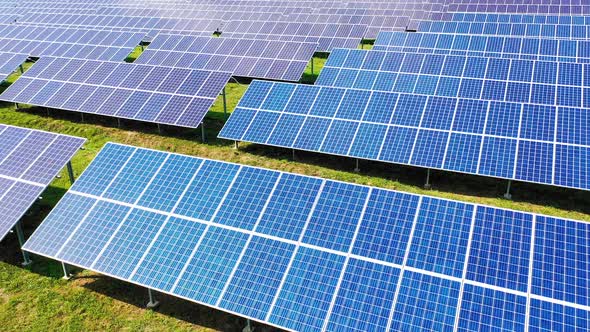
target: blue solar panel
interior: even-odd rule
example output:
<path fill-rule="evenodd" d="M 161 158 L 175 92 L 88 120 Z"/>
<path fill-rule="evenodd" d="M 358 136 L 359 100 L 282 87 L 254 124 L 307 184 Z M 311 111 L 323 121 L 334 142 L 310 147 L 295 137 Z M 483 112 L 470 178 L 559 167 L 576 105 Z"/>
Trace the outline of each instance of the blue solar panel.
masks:
<path fill-rule="evenodd" d="M 525 103 L 532 102 L 547 105 L 567 106 L 581 107 L 582 101 L 583 67 L 588 65 L 563 62 L 550 62 L 501 58 L 488 58 L 451 54 L 446 55 L 413 53 L 378 52 L 386 54 L 393 60 L 386 64 L 377 65 L 371 70 L 374 75 L 360 75 L 371 72 L 355 61 L 332 65 L 329 61 L 319 76 L 315 85 L 352 88 L 390 92 L 410 93 L 446 97 L 455 97 Z M 344 50 L 348 58 L 379 51 L 353 50 Z M 343 101 L 344 106 L 352 103 Z M 352 89 L 357 94 L 362 93 Z M 364 80 L 371 80 L 369 84 Z"/>
<path fill-rule="evenodd" d="M 201 70 L 190 70 L 179 75 L 175 68 L 125 63 L 118 63 L 50 57 L 43 57 L 1 95 L 0 99 L 17 103 L 27 103 L 39 106 L 54 107 L 77 112 L 89 113 L 177 126 L 194 128 L 200 125 L 205 115 L 231 76 L 232 73 Z M 77 69 L 72 71 L 70 65 Z M 59 95 L 61 100 L 55 99 Z"/>
<path fill-rule="evenodd" d="M 466 284 L 463 292 L 458 327 L 458 331 L 488 331 L 492 330 L 497 331 L 525 331 L 526 321 L 527 299 L 526 297 Z"/>
<path fill-rule="evenodd" d="M 169 66 L 182 68 L 216 70 L 232 72 L 234 76 L 253 77 L 289 81 L 299 81 L 306 67 L 318 46 L 318 43 L 294 42 L 275 40 L 267 41 L 252 39 L 223 38 L 174 35 L 166 34 L 160 34 L 152 40 L 147 50 L 135 61 L 142 64 Z M 259 54 L 255 56 L 248 52 L 253 49 L 259 50 Z M 218 42 L 230 47 L 216 47 Z M 177 43 L 177 39 L 182 37 L 182 42 Z M 280 52 L 269 52 L 273 50 L 284 50 Z"/>
<path fill-rule="evenodd" d="M 458 298 L 460 291 L 460 283 L 458 282 L 418 273 L 410 271 L 405 271 L 403 275 L 399 289 L 393 313 L 393 318 L 390 329 L 398 331 L 425 330 L 450 331 L 453 329 L 457 307 Z M 430 302 L 432 298 L 437 298 L 437 303 Z"/>
<path fill-rule="evenodd" d="M 477 100 L 473 99 L 351 89 L 299 85 L 254 81 L 218 136 L 223 138 L 365 159 L 376 160 L 451 171 L 584 189 L 589 189 L 583 158 L 589 148 L 584 129 L 589 125 L 583 109 L 513 102 Z M 509 66 L 502 75 L 502 59 L 492 59 L 495 70 L 488 69 L 490 77 L 508 76 Z M 292 93 L 281 93 L 282 103 L 273 101 L 273 110 L 264 107 L 278 84 L 281 92 L 290 91 Z M 456 66 L 462 67 L 461 57 L 449 62 L 449 72 Z M 500 84 L 502 97 L 506 94 L 507 85 Z M 507 82 L 489 80 L 494 84 Z M 284 106 L 281 110 L 276 105 Z"/>
<path fill-rule="evenodd" d="M 2 240 L 17 223 L 69 161 L 79 149 L 85 140 L 81 138 L 10 126 L 0 124 L 0 240 Z"/>
<path fill-rule="evenodd" d="M 416 195 L 131 147 L 108 143 L 78 182 L 109 182 L 96 195 L 71 188 L 25 245 L 25 250 L 46 256 L 282 328 L 297 330 L 492 330 L 567 330 L 584 329 L 588 323 L 588 226 L 584 223 Z M 128 187 L 136 201 L 150 206 L 121 201 L 128 195 L 109 200 L 103 194 L 127 181 L 121 174 L 138 160 L 157 168 L 146 185 Z"/>

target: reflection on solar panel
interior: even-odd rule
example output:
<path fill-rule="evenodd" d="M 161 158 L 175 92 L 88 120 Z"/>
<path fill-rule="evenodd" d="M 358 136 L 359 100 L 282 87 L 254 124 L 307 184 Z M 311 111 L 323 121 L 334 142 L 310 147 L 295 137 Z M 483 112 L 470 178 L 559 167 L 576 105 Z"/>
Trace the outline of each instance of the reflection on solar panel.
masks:
<path fill-rule="evenodd" d="M 408 53 L 337 49 L 330 56 L 317 80 L 316 85 L 373 90 L 378 91 L 410 93 L 414 95 L 428 95 L 444 97 L 458 97 L 467 99 L 527 103 L 552 106 L 579 107 L 590 105 L 590 96 L 581 97 L 584 86 L 590 86 L 590 76 L 585 77 L 584 72 L 590 72 L 590 64 L 585 64 L 548 62 L 540 61 L 430 54 Z"/>
<path fill-rule="evenodd" d="M 96 30 L 40 27 L 17 25 L 0 26 L 0 51 L 27 54 L 34 57 L 47 56 L 57 56 L 72 57 L 88 59 L 121 61 L 125 59 L 144 38 L 144 33 L 117 32 Z"/>
<path fill-rule="evenodd" d="M 590 142 L 586 134 L 590 121 L 585 108 L 546 106 L 541 105 L 407 94 L 399 93 L 254 81 L 250 86 L 220 133 L 221 138 L 352 157 L 509 179 L 590 190 L 590 178 L 587 173 L 590 150 Z"/>
<path fill-rule="evenodd" d="M 384 51 L 444 54 L 509 58 L 549 61 L 573 62 L 586 63 L 590 62 L 590 42 L 583 40 L 559 40 L 555 39 L 475 35 L 428 33 L 382 32 L 375 42 L 373 50 Z"/>
<path fill-rule="evenodd" d="M 136 120 L 192 128 L 198 127 L 211 106 L 231 76 L 228 72 L 196 70 L 123 63 L 63 58 L 43 57 L 1 95 L 0 99 L 13 102 Z"/>
<path fill-rule="evenodd" d="M 334 48 L 357 48 L 365 34 L 367 26 L 365 25 L 334 24 L 324 23 L 317 23 L 313 24 L 309 23 L 289 22 L 253 21 L 230 21 L 223 26 L 222 31 L 222 37 L 259 39 L 266 40 L 275 40 L 316 43 L 318 44 L 318 51 L 329 52 Z"/>
<path fill-rule="evenodd" d="M 81 138 L 10 126 L 0 124 L 0 240 L 2 240 L 21 218 L 60 171 L 79 149 L 85 140 Z"/>
<path fill-rule="evenodd" d="M 120 145 L 108 144 L 27 242 L 25 250 L 285 329 L 298 331 L 449 330 L 478 330 L 496 326 L 509 331 L 544 327 L 585 330 L 590 322 L 589 295 L 587 289 L 590 237 L 590 224 L 416 195 Z"/>
<path fill-rule="evenodd" d="M 225 38 L 202 37 L 160 34 L 153 40 L 148 49 L 141 54 L 136 63 L 171 66 L 181 68 L 213 70 L 232 72 L 234 76 L 262 78 L 290 81 L 299 81 L 318 44 L 309 43 Z"/>
<path fill-rule="evenodd" d="M 553 38 L 570 39 L 588 39 L 590 36 L 590 26 L 572 25 L 540 24 L 502 23 L 457 22 L 451 21 L 421 21 L 416 31 L 425 32 L 431 32 L 461 34 L 480 35 L 493 35 L 512 36 Z"/>
<path fill-rule="evenodd" d="M 0 53 L 0 80 L 5 81 L 10 74 L 14 72 L 17 68 L 25 62 L 28 56 L 24 54 L 4 53 Z"/>

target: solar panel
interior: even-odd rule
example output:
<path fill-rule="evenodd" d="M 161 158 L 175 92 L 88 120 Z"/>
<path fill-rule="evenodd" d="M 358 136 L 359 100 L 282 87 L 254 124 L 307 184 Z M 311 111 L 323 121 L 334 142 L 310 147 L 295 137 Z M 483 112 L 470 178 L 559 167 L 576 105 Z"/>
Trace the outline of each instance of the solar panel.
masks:
<path fill-rule="evenodd" d="M 0 52 L 0 78 L 4 81 L 16 70 L 26 61 L 28 55 L 22 54 L 8 53 L 4 53 Z"/>
<path fill-rule="evenodd" d="M 433 32 L 458 34 L 481 35 L 516 36 L 527 37 L 569 39 L 587 39 L 590 35 L 590 26 L 578 25 L 539 24 L 509 23 L 491 23 L 469 22 L 441 21 L 420 21 L 416 30 L 422 32 Z"/>
<path fill-rule="evenodd" d="M 494 327 L 512 331 L 545 328 L 585 329 L 590 322 L 585 266 L 590 262 L 588 253 L 590 225 L 586 223 L 387 190 L 258 168 L 108 143 L 84 173 L 25 244 L 25 250 L 287 330 L 476 330 Z"/>
<path fill-rule="evenodd" d="M 0 96 L 2 100 L 25 104 L 29 104 L 73 111 L 184 127 L 195 128 L 199 126 L 211 106 L 231 76 L 230 72 L 195 70 L 125 63 L 50 57 L 43 57 Z"/>
<path fill-rule="evenodd" d="M 478 56 L 550 61 L 588 63 L 590 56 L 590 43 L 584 40 L 559 40 L 555 39 L 497 36 L 448 34 L 430 33 L 382 32 L 376 40 L 373 50 L 379 51 L 407 52 L 433 54 L 447 54 L 469 56 Z"/>
<path fill-rule="evenodd" d="M 2 240 L 21 218 L 60 171 L 79 149 L 85 140 L 81 138 L 28 129 L 0 124 L 0 240 Z"/>
<path fill-rule="evenodd" d="M 0 27 L 0 51 L 27 54 L 34 57 L 49 56 L 59 56 L 89 59 L 119 61 L 124 60 L 143 39 L 145 34 L 140 33 L 105 31 L 98 30 L 39 27 L 24 25 L 9 25 Z"/>
<path fill-rule="evenodd" d="M 437 19 L 446 21 L 469 22 L 480 22 L 485 23 L 489 22 L 508 23 L 522 23 L 527 24 L 531 23 L 538 24 L 556 24 L 565 25 L 569 24 L 574 25 L 588 25 L 590 22 L 590 18 L 587 16 L 565 15 L 543 15 L 510 13 L 506 14 L 490 13 L 469 13 L 451 12 L 449 13 L 442 13 Z"/>
<path fill-rule="evenodd" d="M 315 85 L 349 88 L 354 88 L 378 91 L 408 93 L 415 95 L 422 95 L 508 102 L 528 103 L 538 105 L 573 107 L 582 107 L 590 104 L 590 100 L 583 100 L 582 91 L 590 82 L 583 82 L 585 69 L 590 71 L 590 65 L 573 63 L 493 58 L 451 55 L 391 52 L 337 49 L 330 56 L 317 80 Z"/>
<path fill-rule="evenodd" d="M 367 25 L 318 23 L 282 22 L 260 21 L 228 21 L 222 28 L 222 37 L 291 41 L 314 43 L 318 44 L 318 51 L 325 52 L 329 52 L 334 48 L 357 48 L 365 34 Z"/>
<path fill-rule="evenodd" d="M 588 126 L 588 118 L 584 108 L 553 106 L 436 96 L 345 88 L 298 85 L 294 84 L 254 81 L 250 86 L 219 134 L 221 138 L 352 157 L 515 180 L 590 190 L 590 182 L 587 176 L 585 159 L 590 147 L 584 132 Z"/>
<path fill-rule="evenodd" d="M 541 3 L 531 3 L 515 1 L 499 3 L 495 1 L 480 1 L 465 0 L 461 1 L 453 1 L 448 3 L 446 9 L 449 12 L 472 12 L 495 13 L 527 13 L 531 14 L 572 15 L 586 14 L 590 13 L 590 9 L 587 4 L 579 2 L 576 4 L 570 2 L 564 3 L 557 1 L 548 1 Z"/>
<path fill-rule="evenodd" d="M 159 34 L 152 42 L 147 50 L 141 54 L 136 63 L 173 66 L 173 67 L 224 71 L 232 72 L 234 76 L 255 77 L 298 82 L 317 48 L 317 44 L 311 43 L 272 41 L 245 39 L 222 38 Z"/>

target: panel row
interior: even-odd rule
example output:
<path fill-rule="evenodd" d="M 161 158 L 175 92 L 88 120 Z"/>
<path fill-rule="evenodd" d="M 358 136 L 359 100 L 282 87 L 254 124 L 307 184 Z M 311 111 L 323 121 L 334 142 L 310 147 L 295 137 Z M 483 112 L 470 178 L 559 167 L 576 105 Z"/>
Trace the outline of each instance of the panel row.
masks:
<path fill-rule="evenodd" d="M 40 60 L 0 96 L 2 100 L 81 112 L 194 128 L 200 124 L 211 106 L 231 76 L 228 72 L 207 71 L 112 62 L 104 62 L 88 60 L 44 57 Z"/>
<path fill-rule="evenodd" d="M 25 40 L 16 42 L 12 40 L 0 38 L 0 52 L 23 53 L 35 57 L 53 56 L 66 57 L 73 57 L 83 59 L 90 59 L 106 61 L 121 61 L 126 59 L 135 47 L 114 47 L 74 44 L 55 42 L 38 42 Z"/>
<path fill-rule="evenodd" d="M 584 25 L 590 25 L 590 16 L 560 15 L 545 15 L 523 14 L 508 14 L 486 13 L 466 13 L 456 12 L 443 14 L 442 20 L 462 22 L 480 22 L 485 23 L 489 22 L 506 23 L 523 23 L 528 24 L 532 23 L 537 24 Z"/>
<path fill-rule="evenodd" d="M 291 60 L 296 60 L 309 62 L 317 47 L 315 43 L 288 42 L 248 39 L 223 38 L 190 36 L 182 35 L 160 34 L 149 44 L 149 50 L 172 51 L 187 53 L 194 53 L 216 55 L 239 56 L 259 58 Z"/>
<path fill-rule="evenodd" d="M 588 107 L 590 103 L 590 95 L 585 87 L 590 86 L 590 65 L 564 62 L 554 62 L 446 55 L 368 51 L 339 49 L 332 53 L 316 82 L 317 85 L 391 92 L 412 93 L 416 95 L 455 97 L 478 100 L 485 100 L 571 107 Z"/>
<path fill-rule="evenodd" d="M 590 142 L 586 134 L 589 124 L 585 109 L 482 101 L 356 90 L 255 81 L 249 88 L 218 137 L 239 141 L 245 141 L 296 149 L 438 169 L 584 189 L 590 189 L 590 179 L 586 171 Z"/>
<path fill-rule="evenodd" d="M 531 326 L 547 326 L 546 314 L 557 305 L 557 300 L 577 304 L 578 319 L 566 319 L 564 313 L 557 313 L 550 323 L 580 328 L 588 324 L 587 256 L 589 225 L 583 223 L 384 190 L 132 147 L 108 144 L 24 246 L 26 250 L 254 319 L 293 330 L 353 330 L 431 328 L 452 328 L 458 316 L 460 329 L 473 330 L 473 326 L 489 324 L 486 304 L 492 299 L 516 310 L 494 311 L 494 319 L 503 319 L 508 330 L 524 328 L 530 277 L 531 281 Z M 413 310 L 417 302 L 432 310 Z M 474 284 L 495 286 L 494 291 Z M 464 277 L 467 283 L 461 293 L 461 281 Z"/>
<path fill-rule="evenodd" d="M 372 50 L 381 51 L 410 52 L 444 54 L 509 58 L 549 61 L 577 62 L 584 63 L 590 62 L 590 42 L 583 40 L 566 40 L 497 36 L 467 35 L 459 35 L 432 33 L 381 32 Z"/>
<path fill-rule="evenodd" d="M 5 39 L 16 40 L 54 42 L 60 43 L 77 44 L 100 46 L 123 47 L 136 47 L 142 40 L 144 35 L 140 33 L 126 32 L 119 32 L 99 30 L 61 28 L 21 25 L 8 25 L 6 26 L 0 26 L 0 36 Z"/>
<path fill-rule="evenodd" d="M 514 36 L 552 38 L 569 39 L 588 39 L 590 36 L 590 26 L 578 25 L 535 24 L 499 23 L 459 22 L 445 21 L 420 21 L 417 31 L 424 32 L 431 32 L 457 34 L 482 35 Z"/>

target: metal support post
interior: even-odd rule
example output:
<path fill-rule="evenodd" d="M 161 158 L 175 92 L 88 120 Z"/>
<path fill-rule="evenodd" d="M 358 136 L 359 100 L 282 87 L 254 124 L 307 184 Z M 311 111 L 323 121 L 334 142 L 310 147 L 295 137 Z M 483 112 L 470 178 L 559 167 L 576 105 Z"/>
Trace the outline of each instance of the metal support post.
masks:
<path fill-rule="evenodd" d="M 17 237 L 19 242 L 20 248 L 24 245 L 24 233 L 22 229 L 21 221 L 19 221 L 15 226 Z M 27 266 L 31 264 L 32 263 L 27 252 L 21 249 L 22 255 L 23 257 L 23 262 L 20 264 L 23 266 Z"/>
<path fill-rule="evenodd" d="M 234 149 L 237 149 L 235 150 L 239 149 L 239 143 L 240 142 L 236 141 L 234 143 Z"/>
<path fill-rule="evenodd" d="M 292 160 L 296 160 L 296 158 L 295 149 L 292 149 Z"/>
<path fill-rule="evenodd" d="M 359 163 L 359 159 L 356 159 L 356 163 L 354 171 L 355 172 L 357 173 L 360 172 Z"/>
<path fill-rule="evenodd" d="M 251 332 L 253 331 L 251 326 L 251 322 L 248 318 L 246 324 L 246 325 L 242 331 L 243 332 Z"/>
<path fill-rule="evenodd" d="M 510 200 L 512 197 L 511 193 L 510 195 L 511 184 L 511 180 L 508 180 L 507 189 L 506 193 L 504 194 L 504 198 Z"/>
<path fill-rule="evenodd" d="M 202 143 L 205 143 L 206 141 L 206 133 L 204 124 L 204 120 L 201 124 L 201 133 Z"/>
<path fill-rule="evenodd" d="M 146 306 L 149 309 L 153 309 L 159 306 L 159 302 L 154 300 L 154 297 L 152 293 L 152 290 L 148 288 L 148 291 L 149 301 Z"/>
<path fill-rule="evenodd" d="M 160 124 L 157 124 L 158 134 L 160 134 L 161 136 L 162 133 Z"/>
<path fill-rule="evenodd" d="M 70 160 L 67 164 L 67 169 L 69 178 L 71 185 L 73 185 L 75 181 L 75 179 L 73 169 L 71 162 Z"/>
<path fill-rule="evenodd" d="M 61 278 L 68 281 L 71 277 L 71 275 L 68 270 L 67 266 L 63 261 L 62 263 L 62 267 L 64 274 L 65 275 Z"/>
<path fill-rule="evenodd" d="M 84 113 L 80 113 L 81 115 L 81 122 L 84 123 L 85 122 L 84 119 Z"/>
<path fill-rule="evenodd" d="M 226 92 L 226 88 L 224 87 L 222 91 L 223 103 L 224 114 L 224 118 L 227 120 L 227 109 Z"/>
<path fill-rule="evenodd" d="M 313 77 L 314 73 L 314 58 L 312 55 L 311 62 L 311 74 Z"/>
<path fill-rule="evenodd" d="M 121 119 L 119 118 L 117 118 L 118 127 L 120 130 L 121 126 Z"/>
<path fill-rule="evenodd" d="M 431 189 L 432 185 L 431 187 L 430 180 L 430 171 L 432 170 L 428 169 L 427 168 L 427 173 L 426 182 L 424 186 L 425 189 Z"/>
<path fill-rule="evenodd" d="M 15 103 L 15 107 L 18 111 L 19 108 L 19 104 L 17 103 Z"/>
<path fill-rule="evenodd" d="M 20 73 L 23 74 L 24 74 L 24 69 L 22 65 L 23 64 L 19 65 Z"/>

